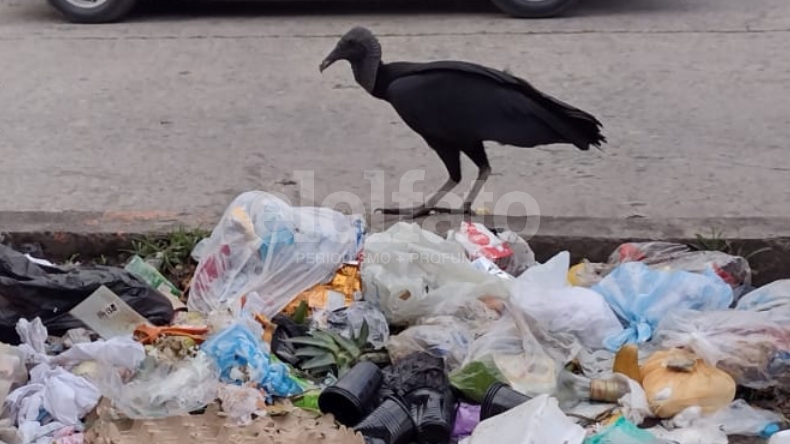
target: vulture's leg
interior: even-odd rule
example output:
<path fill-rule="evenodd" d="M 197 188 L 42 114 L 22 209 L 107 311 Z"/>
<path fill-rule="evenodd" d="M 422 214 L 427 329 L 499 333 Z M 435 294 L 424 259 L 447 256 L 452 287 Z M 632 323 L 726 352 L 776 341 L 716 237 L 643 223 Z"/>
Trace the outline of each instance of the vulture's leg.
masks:
<path fill-rule="evenodd" d="M 462 151 L 475 163 L 479 170 L 478 175 L 460 209 L 444 209 L 438 210 L 446 213 L 471 215 L 473 214 L 471 206 L 479 194 L 490 175 L 491 169 L 489 162 L 482 143 L 470 148 Z"/>
<path fill-rule="evenodd" d="M 423 205 L 411 208 L 385 208 L 374 210 L 385 214 L 409 215 L 413 217 L 420 217 L 428 215 L 435 209 L 437 203 L 448 193 L 460 183 L 461 177 L 460 151 L 450 148 L 445 148 L 447 145 L 432 145 L 447 169 L 450 176 L 437 192 L 430 197 Z"/>

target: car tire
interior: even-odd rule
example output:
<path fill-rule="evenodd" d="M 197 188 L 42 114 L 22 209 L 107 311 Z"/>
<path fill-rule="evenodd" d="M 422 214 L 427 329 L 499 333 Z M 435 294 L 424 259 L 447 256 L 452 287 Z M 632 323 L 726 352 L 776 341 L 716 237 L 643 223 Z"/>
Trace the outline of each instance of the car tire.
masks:
<path fill-rule="evenodd" d="M 556 16 L 563 12 L 579 0 L 492 0 L 495 6 L 504 12 L 513 16 L 521 18 L 547 18 Z"/>
<path fill-rule="evenodd" d="M 90 0 L 48 0 L 52 6 L 66 17 L 66 19 L 73 23 L 88 24 L 109 23 L 118 21 L 128 14 L 137 2 L 137 0 L 95 0 L 96 5 L 92 5 Z"/>

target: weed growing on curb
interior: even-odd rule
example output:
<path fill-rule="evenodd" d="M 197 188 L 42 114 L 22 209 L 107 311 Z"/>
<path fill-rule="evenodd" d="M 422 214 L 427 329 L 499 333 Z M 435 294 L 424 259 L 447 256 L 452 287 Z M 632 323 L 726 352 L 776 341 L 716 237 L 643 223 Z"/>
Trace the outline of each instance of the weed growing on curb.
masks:
<path fill-rule="evenodd" d="M 736 247 L 728 240 L 725 237 L 724 231 L 711 226 L 710 236 L 704 235 L 699 233 L 695 234 L 697 243 L 689 245 L 692 249 L 702 251 L 706 250 L 715 251 L 720 251 L 732 255 L 742 257 L 748 261 L 753 257 L 759 254 L 771 251 L 771 247 L 765 247 L 749 252 L 745 251 L 742 246 Z"/>

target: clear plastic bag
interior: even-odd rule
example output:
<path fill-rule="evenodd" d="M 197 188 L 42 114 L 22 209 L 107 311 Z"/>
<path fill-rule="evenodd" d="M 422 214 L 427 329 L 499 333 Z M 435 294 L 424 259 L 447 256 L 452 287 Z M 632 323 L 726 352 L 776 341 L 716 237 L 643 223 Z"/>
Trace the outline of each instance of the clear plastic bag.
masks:
<path fill-rule="evenodd" d="M 415 352 L 425 352 L 444 359 L 446 371 L 451 372 L 457 369 L 463 362 L 467 354 L 469 346 L 474 339 L 474 335 L 466 324 L 451 316 L 441 316 L 425 319 L 418 325 L 410 327 L 399 334 L 391 337 L 387 345 L 387 349 L 391 359 L 395 362 Z"/>
<path fill-rule="evenodd" d="M 507 383 L 515 390 L 532 397 L 545 393 L 551 393 L 555 390 L 559 373 L 565 365 L 577 355 L 581 347 L 572 335 L 564 333 L 547 334 L 534 319 L 509 303 L 505 303 L 505 311 L 501 318 L 483 330 L 470 346 L 462 366 L 450 375 L 453 385 L 472 400 L 480 402 L 491 383 L 497 381 Z"/>
<path fill-rule="evenodd" d="M 785 279 L 772 282 L 756 289 L 744 295 L 738 302 L 735 308 L 738 310 L 742 310 L 758 312 L 768 312 L 770 317 L 775 321 L 785 325 L 790 325 L 790 279 Z"/>
<path fill-rule="evenodd" d="M 503 271 L 513 276 L 518 277 L 529 268 L 537 264 L 533 250 L 525 240 L 515 232 L 509 230 L 505 230 L 497 234 L 500 239 L 508 244 L 513 253 L 503 267 Z"/>
<path fill-rule="evenodd" d="M 253 190 L 239 195 L 230 205 L 208 239 L 204 239 L 193 251 L 193 255 L 199 262 L 193 279 L 187 306 L 190 310 L 207 314 L 221 307 L 229 305 L 246 294 L 256 292 L 266 301 L 263 315 L 273 318 L 299 294 L 317 284 L 328 282 L 343 263 L 356 259 L 360 250 L 365 220 L 360 216 L 347 216 L 330 208 L 320 207 L 292 207 L 272 194 Z"/>
<path fill-rule="evenodd" d="M 733 303 L 733 292 L 731 287 L 723 281 L 711 270 L 698 274 L 682 271 L 661 271 L 652 269 L 640 262 L 630 262 L 619 266 L 591 289 L 602 294 L 617 316 L 627 325 L 622 333 L 608 337 L 604 342 L 607 349 L 614 352 L 627 343 L 644 343 L 650 339 L 656 326 L 667 314 L 680 309 L 713 310 L 725 310 Z"/>
<path fill-rule="evenodd" d="M 146 358 L 140 370 L 130 379 L 123 378 L 123 373 L 114 368 L 104 368 L 100 375 L 99 385 L 102 395 L 110 399 L 118 410 L 131 419 L 151 419 L 182 415 L 203 408 L 216 398 L 219 385 L 219 370 L 213 359 L 200 351 L 196 356 L 182 361 L 158 361 L 151 357 Z"/>
<path fill-rule="evenodd" d="M 691 407 L 681 412 L 670 420 L 664 422 L 665 428 L 693 428 L 722 431 L 727 435 L 753 436 L 757 437 L 768 438 L 778 431 L 783 420 L 781 415 L 768 410 L 753 407 L 742 399 L 737 399 L 724 408 L 708 415 L 702 414 L 702 410 L 697 407 Z"/>
<path fill-rule="evenodd" d="M 329 312 L 328 311 L 318 312 L 314 315 L 313 319 L 319 329 L 328 329 L 336 332 L 342 336 L 350 339 L 353 332 L 354 338 L 360 334 L 364 321 L 368 326 L 368 342 L 376 348 L 384 347 L 389 338 L 389 326 L 385 317 L 381 311 L 377 309 L 370 302 L 364 301 L 358 301 L 353 303 L 348 307 Z"/>
<path fill-rule="evenodd" d="M 609 264 L 620 264 L 628 262 L 637 261 L 644 263 L 654 269 L 686 271 L 696 273 L 702 273 L 708 270 L 714 271 L 719 277 L 730 285 L 733 290 L 736 300 L 751 284 L 751 267 L 745 258 L 728 254 L 720 251 L 693 251 L 689 246 L 671 242 L 651 241 L 649 242 L 634 242 L 621 244 L 611 255 L 609 259 Z"/>
<path fill-rule="evenodd" d="M 571 257 L 566 251 L 558 254 L 544 264 L 536 265 L 525 271 L 515 282 L 512 288 L 512 300 L 518 306 L 540 322 L 549 332 L 567 332 L 575 335 L 585 348 L 593 350 L 602 349 L 604 339 L 620 334 L 623 330 L 622 325 L 615 314 L 600 294 L 585 288 L 571 286 L 566 279 Z"/>
<path fill-rule="evenodd" d="M 409 325 L 424 317 L 453 314 L 455 310 L 467 303 L 488 295 L 505 299 L 508 295 L 507 281 L 476 269 L 471 263 L 460 245 L 424 230 L 415 223 L 398 222 L 384 232 L 370 235 L 365 242 L 365 258 L 361 265 L 364 298 L 380 308 L 392 325 Z"/>
<path fill-rule="evenodd" d="M 708 363 L 722 369 L 733 377 L 738 384 L 755 389 L 764 389 L 776 386 L 787 386 L 790 382 L 790 329 L 774 322 L 769 313 L 735 310 L 724 310 L 703 312 L 695 310 L 683 310 L 668 314 L 660 323 L 655 333 L 654 340 L 665 348 L 676 347 L 687 347 Z"/>

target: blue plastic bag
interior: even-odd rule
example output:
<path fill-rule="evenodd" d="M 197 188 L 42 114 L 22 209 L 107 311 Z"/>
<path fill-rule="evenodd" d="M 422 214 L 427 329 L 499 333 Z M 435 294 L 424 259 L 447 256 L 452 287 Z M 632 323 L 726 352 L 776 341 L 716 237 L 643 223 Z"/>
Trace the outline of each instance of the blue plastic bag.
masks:
<path fill-rule="evenodd" d="M 681 309 L 691 309 L 703 311 L 727 309 L 733 302 L 734 296 L 732 288 L 710 269 L 701 274 L 675 270 L 671 271 L 655 270 L 640 262 L 629 262 L 618 266 L 600 282 L 591 288 L 601 294 L 625 326 L 625 331 L 608 337 L 604 341 L 604 346 L 612 352 L 618 351 L 625 343 L 644 343 L 650 339 L 660 320 L 669 312 Z"/>
<path fill-rule="evenodd" d="M 257 382 L 259 386 L 265 390 L 268 398 L 272 396 L 285 397 L 300 394 L 302 389 L 295 380 L 290 377 L 288 367 L 280 362 L 271 362 L 270 355 L 265 350 L 263 341 L 248 328 L 240 323 L 236 323 L 212 336 L 201 346 L 201 350 L 214 359 L 220 369 L 220 378 L 222 382 L 240 385 L 250 381 Z"/>

